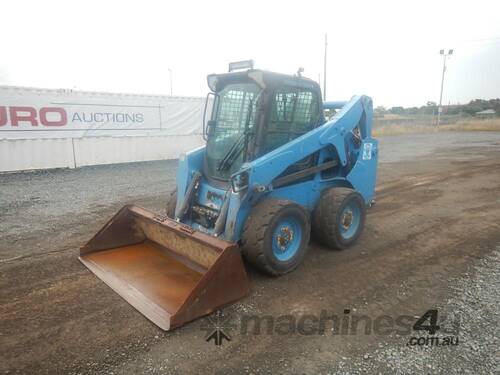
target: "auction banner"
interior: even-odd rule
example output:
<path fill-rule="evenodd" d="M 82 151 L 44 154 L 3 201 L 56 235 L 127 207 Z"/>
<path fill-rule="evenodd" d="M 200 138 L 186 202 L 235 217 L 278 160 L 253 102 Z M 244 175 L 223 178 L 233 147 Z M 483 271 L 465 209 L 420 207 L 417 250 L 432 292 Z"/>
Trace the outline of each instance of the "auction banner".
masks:
<path fill-rule="evenodd" d="M 203 98 L 101 93 L 69 90 L 56 90 L 0 86 L 0 139 L 39 138 L 73 138 L 99 136 L 140 136 L 163 135 L 181 135 L 202 134 L 202 121 L 205 99 Z"/>

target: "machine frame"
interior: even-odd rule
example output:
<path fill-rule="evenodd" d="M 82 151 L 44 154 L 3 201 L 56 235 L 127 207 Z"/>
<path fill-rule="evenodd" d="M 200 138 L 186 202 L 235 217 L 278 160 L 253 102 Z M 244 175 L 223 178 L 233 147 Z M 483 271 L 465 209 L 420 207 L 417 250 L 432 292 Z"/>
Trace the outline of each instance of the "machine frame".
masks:
<path fill-rule="evenodd" d="M 293 201 L 311 211 L 315 208 L 323 191 L 331 187 L 349 187 L 360 193 L 368 206 L 374 197 L 378 150 L 378 141 L 371 136 L 373 108 L 371 99 L 366 96 L 355 96 L 348 102 L 325 102 L 320 107 L 324 109 L 336 109 L 340 111 L 328 122 L 321 116 L 322 124 L 305 134 L 253 160 L 246 161 L 226 184 L 218 182 L 206 174 L 205 161 L 206 145 L 180 156 L 177 174 L 177 202 L 175 216 L 177 220 L 193 228 L 231 242 L 238 242 L 241 237 L 243 226 L 253 206 L 264 198 L 285 199 Z M 263 102 L 266 103 L 274 88 L 285 82 L 310 88 L 318 93 L 321 101 L 319 85 L 315 82 L 306 78 L 254 70 L 249 71 L 208 76 L 209 86 L 216 91 L 222 83 L 251 79 L 258 83 L 265 92 Z M 212 228 L 204 227 L 190 218 L 189 211 L 194 206 L 205 207 L 218 212 L 215 224 Z M 314 154 L 317 155 L 315 165 L 305 170 L 283 176 L 284 172 L 292 165 Z M 249 153 L 254 154 L 260 140 L 265 137 L 269 114 L 264 112 L 258 120 L 257 135 Z M 217 84 L 209 84 L 214 78 L 218 80 Z M 210 133 L 205 129 L 205 137 Z"/>

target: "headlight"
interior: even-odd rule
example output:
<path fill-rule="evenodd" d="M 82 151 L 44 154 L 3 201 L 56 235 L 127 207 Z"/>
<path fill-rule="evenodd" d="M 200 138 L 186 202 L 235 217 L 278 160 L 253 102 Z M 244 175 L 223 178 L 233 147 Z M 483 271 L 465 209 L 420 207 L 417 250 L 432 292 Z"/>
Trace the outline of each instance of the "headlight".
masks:
<path fill-rule="evenodd" d="M 248 173 L 249 172 L 246 171 L 239 173 L 232 176 L 231 181 L 232 189 L 234 193 L 239 192 L 246 189 L 248 187 L 249 177 Z"/>

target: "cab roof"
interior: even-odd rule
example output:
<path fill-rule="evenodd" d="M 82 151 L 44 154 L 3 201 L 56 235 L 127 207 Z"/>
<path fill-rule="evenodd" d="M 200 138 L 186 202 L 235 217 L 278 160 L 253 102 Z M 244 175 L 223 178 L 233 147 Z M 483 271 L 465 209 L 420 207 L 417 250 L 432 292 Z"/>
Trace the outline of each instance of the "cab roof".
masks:
<path fill-rule="evenodd" d="M 249 82 L 253 81 L 263 88 L 287 85 L 301 87 L 316 90 L 320 90 L 319 84 L 311 79 L 294 75 L 290 75 L 257 69 L 251 69 L 243 71 L 231 72 L 219 74 L 211 74 L 207 76 L 208 87 L 215 92 L 219 91 L 228 84 L 242 82 Z"/>

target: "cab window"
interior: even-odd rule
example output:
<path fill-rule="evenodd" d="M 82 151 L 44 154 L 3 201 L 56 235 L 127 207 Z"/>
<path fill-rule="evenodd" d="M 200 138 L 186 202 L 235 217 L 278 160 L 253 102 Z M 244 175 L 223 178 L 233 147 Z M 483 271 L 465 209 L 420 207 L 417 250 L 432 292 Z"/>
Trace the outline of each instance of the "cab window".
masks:
<path fill-rule="evenodd" d="M 264 142 L 264 153 L 270 152 L 276 148 L 311 130 L 319 124 L 320 115 L 319 108 L 319 99 L 316 92 L 302 88 L 288 86 L 284 86 L 275 91 L 271 106 L 270 118 L 267 131 Z"/>

